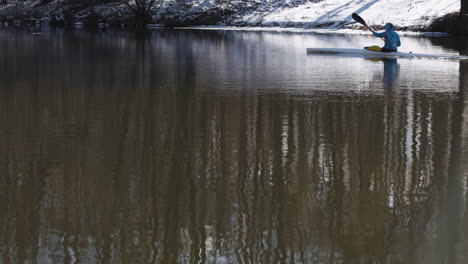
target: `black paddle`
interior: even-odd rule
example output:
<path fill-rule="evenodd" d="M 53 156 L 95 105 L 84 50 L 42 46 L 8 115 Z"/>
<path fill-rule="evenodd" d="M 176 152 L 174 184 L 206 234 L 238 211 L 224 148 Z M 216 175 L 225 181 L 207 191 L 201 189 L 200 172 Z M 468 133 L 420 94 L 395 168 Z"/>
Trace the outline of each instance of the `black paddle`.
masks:
<path fill-rule="evenodd" d="M 353 13 L 352 14 L 352 18 L 357 22 L 363 25 L 368 28 L 371 32 L 374 32 L 374 30 L 367 25 L 363 18 L 358 15 L 359 14 Z M 386 39 L 382 38 L 380 38 L 384 40 Z"/>
<path fill-rule="evenodd" d="M 373 31 L 366 23 L 363 18 L 358 15 L 359 14 L 353 13 L 352 14 L 352 18 L 357 22 L 363 25 L 373 32 Z"/>

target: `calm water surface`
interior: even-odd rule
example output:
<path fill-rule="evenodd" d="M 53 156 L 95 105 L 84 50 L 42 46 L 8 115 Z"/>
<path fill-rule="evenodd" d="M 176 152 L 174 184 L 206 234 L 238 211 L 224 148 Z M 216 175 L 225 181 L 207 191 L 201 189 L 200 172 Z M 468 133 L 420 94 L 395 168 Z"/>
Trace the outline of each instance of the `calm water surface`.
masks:
<path fill-rule="evenodd" d="M 163 30 L 143 34 L 126 31 L 99 32 L 46 30 L 43 35 L 33 35 L 31 29 L 2 28 L 0 35 L 0 263 L 468 263 L 468 249 L 468 65 L 457 61 L 423 60 L 371 60 L 360 58 L 306 56 L 305 47 L 359 47 L 379 43 L 378 39 L 363 35 L 313 34 L 257 32 Z M 467 40 L 453 37 L 402 37 L 402 50 L 435 53 L 464 53 Z"/>

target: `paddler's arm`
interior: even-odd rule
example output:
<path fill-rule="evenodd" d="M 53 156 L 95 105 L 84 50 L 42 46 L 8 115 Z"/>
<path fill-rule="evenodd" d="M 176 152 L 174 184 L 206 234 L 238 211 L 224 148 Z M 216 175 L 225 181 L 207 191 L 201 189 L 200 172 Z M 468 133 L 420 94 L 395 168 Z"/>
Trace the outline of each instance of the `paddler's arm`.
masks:
<path fill-rule="evenodd" d="M 374 31 L 372 31 L 372 34 L 377 37 L 385 37 L 386 33 L 387 32 L 378 33 Z"/>

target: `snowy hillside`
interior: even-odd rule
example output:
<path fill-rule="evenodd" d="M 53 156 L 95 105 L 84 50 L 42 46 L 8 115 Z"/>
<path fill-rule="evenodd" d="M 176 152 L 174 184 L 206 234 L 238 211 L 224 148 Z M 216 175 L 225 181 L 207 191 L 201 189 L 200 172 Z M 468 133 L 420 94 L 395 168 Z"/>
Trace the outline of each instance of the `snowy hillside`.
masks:
<path fill-rule="evenodd" d="M 23 1 L 13 0 L 5 0 L 7 4 L 0 7 L 0 22 L 7 21 L 21 21 L 29 23 L 48 22 L 52 21 L 59 24 L 87 23 L 92 26 L 100 24 L 117 26 L 138 24 L 143 25 L 154 23 L 170 26 L 210 25 L 227 26 L 295 27 L 302 28 L 356 28 L 361 27 L 350 18 L 353 12 L 360 14 L 371 25 L 380 26 L 390 21 L 399 29 L 418 30 L 427 29 L 434 20 L 450 13 L 458 12 L 460 8 L 460 0 L 137 0 L 27 0 Z M 151 8 L 143 6 L 143 12 L 134 8 L 138 3 L 153 3 Z"/>
<path fill-rule="evenodd" d="M 236 23 L 260 26 L 285 26 L 292 27 L 296 26 L 303 27 L 349 28 L 358 27 L 351 18 L 351 14 L 355 12 L 361 15 L 371 25 L 382 25 L 387 22 L 391 22 L 399 28 L 424 28 L 430 25 L 433 20 L 446 14 L 460 11 L 460 0 L 454 0 L 360 0 L 356 1 L 350 0 L 324 0 L 322 1 L 309 2 L 295 7 L 271 7 L 271 9 L 260 12 L 255 12 L 244 16 L 235 22 Z"/>

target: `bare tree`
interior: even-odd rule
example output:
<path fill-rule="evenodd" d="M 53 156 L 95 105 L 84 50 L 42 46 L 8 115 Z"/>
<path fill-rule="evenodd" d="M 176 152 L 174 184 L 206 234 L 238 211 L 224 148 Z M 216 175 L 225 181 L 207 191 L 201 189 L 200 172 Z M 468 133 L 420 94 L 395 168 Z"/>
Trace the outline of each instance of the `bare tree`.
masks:
<path fill-rule="evenodd" d="M 149 24 L 153 22 L 153 16 L 161 7 L 165 0 L 121 0 L 121 2 L 126 8 L 128 10 L 137 26 L 143 26 Z"/>
<path fill-rule="evenodd" d="M 6 0 L 0 0 L 0 5 L 2 9 L 1 14 L 0 14 L 3 19 L 5 19 L 7 15 L 7 9 L 8 1 Z"/>
<path fill-rule="evenodd" d="M 61 4 L 61 2 L 51 0 L 53 1 L 42 1 L 42 4 L 44 4 L 48 16 L 52 24 L 56 24 L 58 20 Z"/>
<path fill-rule="evenodd" d="M 1 0 L 0 4 L 3 8 L 2 12 L 2 16 L 4 16 L 8 19 L 12 19 L 15 20 L 19 19 L 24 15 L 25 7 L 25 1 L 23 0 Z"/>
<path fill-rule="evenodd" d="M 460 0 L 461 4 L 460 14 L 463 15 L 468 15 L 468 0 Z"/>

